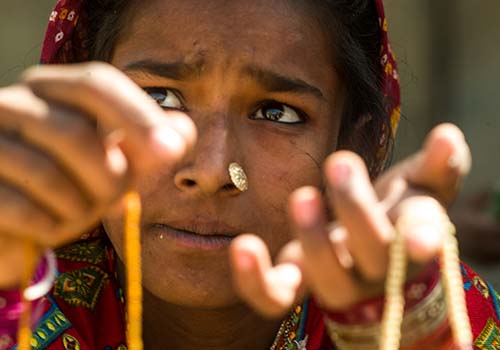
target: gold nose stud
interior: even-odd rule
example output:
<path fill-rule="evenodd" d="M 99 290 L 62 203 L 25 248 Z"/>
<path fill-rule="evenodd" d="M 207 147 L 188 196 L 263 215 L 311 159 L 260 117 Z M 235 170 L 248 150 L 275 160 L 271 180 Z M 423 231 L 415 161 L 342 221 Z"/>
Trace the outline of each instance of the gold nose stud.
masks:
<path fill-rule="evenodd" d="M 236 187 L 237 188 L 242 192 L 247 191 L 248 189 L 248 180 L 246 175 L 243 169 L 238 163 L 234 162 L 229 165 L 229 173 L 231 180 Z"/>

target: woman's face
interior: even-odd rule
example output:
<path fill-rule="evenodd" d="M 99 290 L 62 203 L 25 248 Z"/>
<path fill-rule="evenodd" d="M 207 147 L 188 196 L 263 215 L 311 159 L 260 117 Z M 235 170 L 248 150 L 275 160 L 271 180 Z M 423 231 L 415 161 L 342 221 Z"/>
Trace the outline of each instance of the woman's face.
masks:
<path fill-rule="evenodd" d="M 112 62 L 153 95 L 165 107 L 167 119 L 170 108 L 185 110 L 197 126 L 199 138 L 196 145 L 183 161 L 173 167 L 166 166 L 138 181 L 143 200 L 142 239 L 144 255 L 144 285 L 151 293 L 168 302 L 195 307 L 213 308 L 227 306 L 238 302 L 232 286 L 227 249 L 232 237 L 242 233 L 254 233 L 266 241 L 273 257 L 291 237 L 286 212 L 287 198 L 294 189 L 304 185 L 321 186 L 322 177 L 319 165 L 336 146 L 343 100 L 342 90 L 332 64 L 334 60 L 331 38 L 327 37 L 308 9 L 285 0 L 211 0 L 149 0 L 136 10 L 116 47 Z M 242 193 L 232 186 L 228 171 L 230 162 L 239 162 L 248 176 L 249 190 Z M 122 233 L 122 219 L 106 219 L 106 228 L 119 254 L 123 256 Z"/>

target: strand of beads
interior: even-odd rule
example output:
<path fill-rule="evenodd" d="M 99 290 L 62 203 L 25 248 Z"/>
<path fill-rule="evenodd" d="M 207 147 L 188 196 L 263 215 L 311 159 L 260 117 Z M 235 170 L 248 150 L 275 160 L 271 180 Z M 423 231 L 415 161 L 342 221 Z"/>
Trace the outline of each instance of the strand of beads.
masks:
<path fill-rule="evenodd" d="M 391 245 L 389 253 L 389 268 L 385 286 L 385 305 L 382 319 L 380 345 L 380 350 L 395 350 L 399 349 L 401 337 L 401 326 L 403 321 L 404 307 L 405 303 L 403 290 L 406 277 L 407 258 L 403 234 L 396 230 L 395 239 Z"/>
<path fill-rule="evenodd" d="M 33 242 L 26 240 L 25 245 L 25 264 L 22 288 L 22 312 L 20 316 L 17 336 L 18 344 L 18 350 L 31 350 L 31 339 L 32 335 L 31 324 L 31 313 L 32 305 L 31 301 L 26 298 L 24 291 L 26 291 L 30 284 L 36 264 L 36 248 Z"/>
<path fill-rule="evenodd" d="M 127 310 L 127 342 L 129 350 L 143 350 L 142 331 L 142 274 L 140 232 L 141 204 L 139 195 L 134 192 L 129 192 L 125 198 L 126 207 L 125 228 L 125 246 L 126 276 L 127 286 L 126 290 Z"/>
<path fill-rule="evenodd" d="M 460 267 L 458 245 L 455 235 L 456 230 L 453 224 L 446 219 L 443 226 L 445 231 L 444 244 L 441 256 L 441 272 L 450 325 L 457 350 L 472 350 L 473 338 L 467 311 Z M 399 350 L 401 338 L 401 328 L 404 312 L 404 294 L 403 289 L 406 276 L 407 259 L 404 238 L 399 229 L 390 248 L 389 265 L 385 289 L 385 304 L 381 327 L 380 350 Z"/>
<path fill-rule="evenodd" d="M 441 257 L 441 272 L 443 283 L 445 290 L 447 306 L 449 311 L 449 320 L 457 350 L 472 350 L 473 337 L 467 310 L 467 306 L 465 300 L 465 292 L 463 288 L 462 275 L 460 270 L 460 266 L 458 244 L 456 237 L 456 230 L 452 222 L 447 223 L 448 228 L 444 246 Z"/>

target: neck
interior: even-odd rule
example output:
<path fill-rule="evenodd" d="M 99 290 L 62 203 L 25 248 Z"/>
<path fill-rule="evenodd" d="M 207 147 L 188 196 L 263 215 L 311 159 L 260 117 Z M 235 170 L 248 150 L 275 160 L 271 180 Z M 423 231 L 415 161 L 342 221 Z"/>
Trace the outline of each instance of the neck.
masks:
<path fill-rule="evenodd" d="M 144 337 L 145 349 L 152 350 L 166 349 L 181 350 L 197 350 L 201 349 L 214 350 L 269 350 L 280 325 L 281 321 L 264 319 L 242 304 L 214 310 L 205 310 L 169 304 L 155 297 L 144 290 Z"/>

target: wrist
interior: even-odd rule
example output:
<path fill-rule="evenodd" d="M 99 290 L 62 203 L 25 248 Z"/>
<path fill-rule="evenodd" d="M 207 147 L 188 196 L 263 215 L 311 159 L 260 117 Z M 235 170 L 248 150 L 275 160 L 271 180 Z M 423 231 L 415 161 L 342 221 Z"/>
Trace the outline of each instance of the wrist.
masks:
<path fill-rule="evenodd" d="M 10 339 L 13 343 L 17 331 L 19 319 L 24 310 L 23 295 L 26 300 L 32 302 L 32 311 L 31 324 L 36 323 L 41 316 L 41 312 L 43 308 L 43 296 L 49 292 L 56 276 L 56 258 L 52 251 L 46 251 L 36 269 L 29 287 L 25 291 L 19 290 L 0 291 L 0 338 L 4 340 Z"/>
<path fill-rule="evenodd" d="M 26 250 L 25 241 L 21 239 L 3 235 L 0 238 L 0 290 L 16 290 L 20 288 L 25 274 L 26 254 Z M 34 249 L 33 254 L 36 256 L 33 256 L 34 261 L 39 261 L 43 255 L 43 250 L 39 249 Z"/>
<path fill-rule="evenodd" d="M 323 310 L 325 317 L 330 320 L 340 324 L 352 325 L 356 325 L 374 323 L 379 323 L 382 317 L 384 306 L 384 296 L 379 296 L 362 302 L 347 310 L 340 311 L 332 310 Z M 412 309 L 430 294 L 440 280 L 439 265 L 438 261 L 435 260 L 430 263 L 412 280 L 407 282 L 404 287 L 405 307 L 405 311 Z"/>
<path fill-rule="evenodd" d="M 405 285 L 405 296 L 406 302 L 401 331 L 401 348 L 409 350 L 426 348 L 447 349 L 451 344 L 452 338 L 447 318 L 447 310 L 444 291 L 440 279 L 438 262 L 433 262 L 415 279 Z M 381 331 L 381 319 L 385 300 L 381 297 L 364 302 L 344 313 L 324 311 L 325 323 L 332 339 L 340 350 L 347 350 L 354 349 L 361 350 L 378 348 Z"/>

